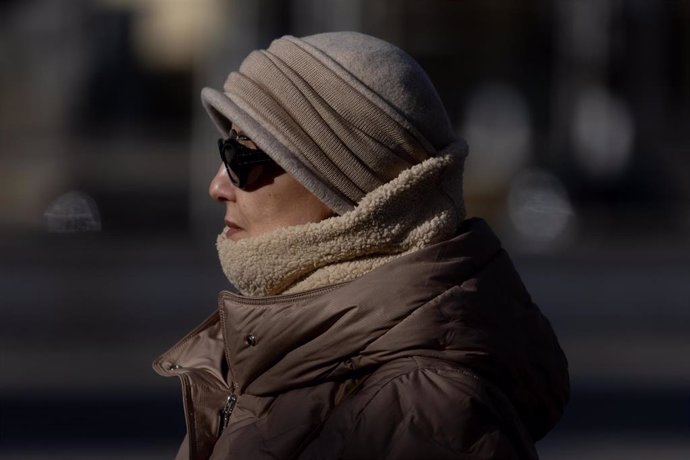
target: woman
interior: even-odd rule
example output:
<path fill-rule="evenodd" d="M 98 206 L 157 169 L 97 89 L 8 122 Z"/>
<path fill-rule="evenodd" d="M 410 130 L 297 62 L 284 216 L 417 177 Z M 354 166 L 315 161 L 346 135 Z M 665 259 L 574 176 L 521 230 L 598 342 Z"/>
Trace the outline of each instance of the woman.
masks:
<path fill-rule="evenodd" d="M 202 91 L 202 102 L 224 137 L 218 142 L 223 163 L 210 184 L 210 195 L 226 207 L 225 228 L 216 241 L 223 271 L 240 293 L 220 292 L 218 311 L 153 364 L 160 375 L 181 377 L 188 432 L 177 458 L 297 458 L 301 459 L 426 458 L 536 458 L 534 444 L 559 420 L 568 397 L 567 363 L 549 324 L 530 299 L 504 249 L 483 220 L 465 219 L 461 182 L 466 145 L 455 136 L 435 89 L 417 63 L 395 46 L 363 34 L 342 31 L 299 38 L 287 36 L 274 41 L 268 49 L 252 52 L 226 81 L 223 93 L 207 88 Z"/>

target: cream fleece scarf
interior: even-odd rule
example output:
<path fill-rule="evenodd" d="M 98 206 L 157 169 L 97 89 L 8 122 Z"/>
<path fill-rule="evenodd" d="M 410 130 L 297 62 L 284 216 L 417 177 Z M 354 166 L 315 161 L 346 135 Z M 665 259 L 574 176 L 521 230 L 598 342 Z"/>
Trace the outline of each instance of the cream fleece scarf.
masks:
<path fill-rule="evenodd" d="M 256 237 L 233 241 L 226 238 L 223 231 L 217 238 L 217 248 L 224 273 L 243 295 L 255 297 L 299 292 L 357 278 L 395 258 L 452 237 L 464 216 L 461 191 L 462 157 L 453 153 L 430 158 L 402 172 L 398 177 L 367 194 L 353 210 L 320 222 L 282 228 Z"/>

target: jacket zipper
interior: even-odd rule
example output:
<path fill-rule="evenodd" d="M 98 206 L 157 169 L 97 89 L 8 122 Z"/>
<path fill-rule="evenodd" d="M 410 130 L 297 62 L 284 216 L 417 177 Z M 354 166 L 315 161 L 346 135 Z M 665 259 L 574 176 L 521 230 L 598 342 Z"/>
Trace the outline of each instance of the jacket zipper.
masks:
<path fill-rule="evenodd" d="M 233 382 L 230 395 L 228 396 L 224 405 L 219 414 L 220 420 L 218 438 L 227 427 L 231 416 L 237 402 L 237 396 L 235 392 L 236 386 Z"/>

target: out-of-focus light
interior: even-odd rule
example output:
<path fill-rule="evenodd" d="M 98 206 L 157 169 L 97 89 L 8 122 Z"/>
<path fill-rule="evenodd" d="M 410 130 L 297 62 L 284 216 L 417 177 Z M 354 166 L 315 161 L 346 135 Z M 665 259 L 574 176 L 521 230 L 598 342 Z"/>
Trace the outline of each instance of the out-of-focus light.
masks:
<path fill-rule="evenodd" d="M 209 47 L 223 25 L 225 4 L 220 0 L 98 0 L 104 7 L 130 10 L 134 13 L 133 34 L 133 43 L 143 64 L 151 68 L 182 69 L 191 67 L 195 61 L 195 57 Z"/>
<path fill-rule="evenodd" d="M 576 217 L 565 188 L 557 177 L 550 173 L 542 170 L 526 170 L 515 177 L 511 185 L 508 197 L 508 212 L 509 218 L 521 241 L 525 242 L 529 249 L 542 250 L 549 249 L 558 243 L 564 241 L 566 236 L 571 232 Z"/>
<path fill-rule="evenodd" d="M 579 97 L 575 107 L 574 121 L 572 125 L 572 134 L 575 158 L 584 170 L 591 176 L 598 178 L 609 178 L 621 174 L 630 162 L 634 136 L 634 124 L 632 116 L 624 102 L 616 98 L 604 89 L 597 87 L 586 89 Z"/>
<path fill-rule="evenodd" d="M 52 202 L 44 214 L 45 219 L 48 231 L 54 233 L 63 233 L 96 232 L 101 230 L 101 223 L 99 210 L 95 202 L 91 197 L 84 193 L 76 191 L 71 191 L 62 195 Z"/>
<path fill-rule="evenodd" d="M 468 195 L 494 193 L 503 189 L 513 176 L 527 161 L 532 139 L 531 118 L 526 102 L 519 92 L 510 86 L 500 83 L 487 83 L 476 89 L 470 98 L 465 111 L 464 124 L 460 131 L 469 144 L 470 151 L 465 168 L 465 189 Z"/>

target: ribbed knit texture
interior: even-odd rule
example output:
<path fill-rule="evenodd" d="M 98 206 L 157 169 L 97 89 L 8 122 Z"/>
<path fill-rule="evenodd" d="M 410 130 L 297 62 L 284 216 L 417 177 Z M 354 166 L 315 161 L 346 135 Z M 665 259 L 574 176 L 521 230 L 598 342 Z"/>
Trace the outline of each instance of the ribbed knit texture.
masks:
<path fill-rule="evenodd" d="M 242 294 L 254 297 L 297 292 L 354 279 L 363 275 L 395 258 L 452 237 L 465 215 L 459 200 L 462 163 L 457 156 L 449 154 L 429 159 L 404 171 L 396 178 L 365 196 L 353 211 L 315 223 L 282 228 L 256 237 L 235 241 L 227 239 L 223 232 L 217 237 L 217 247 L 222 267 L 226 275 Z"/>
<path fill-rule="evenodd" d="M 275 40 L 269 50 L 252 52 L 243 62 L 239 72 L 232 72 L 225 85 L 226 94 L 251 106 L 263 123 L 276 127 L 285 137 L 306 166 L 314 169 L 331 184 L 356 203 L 368 192 L 397 176 L 401 171 L 427 158 L 428 154 L 416 139 L 385 113 L 295 42 L 288 39 Z"/>
<path fill-rule="evenodd" d="M 274 40 L 268 49 L 254 51 L 243 61 L 238 71 L 230 74 L 225 82 L 222 94 L 209 88 L 202 90 L 202 102 L 221 131 L 227 132 L 230 120 L 308 189 L 339 214 L 349 211 L 368 193 L 398 176 L 400 172 L 437 154 L 455 141 L 443 106 L 426 75 L 414 60 L 401 50 L 386 42 L 353 31 L 315 35 L 301 39 L 289 36 Z M 409 120 L 419 121 L 439 145 L 434 146 Z M 362 63 L 378 59 L 370 66 L 362 68 Z M 356 69 L 358 77 L 349 72 L 348 68 Z M 465 151 L 461 148 L 455 152 L 463 156 Z"/>

